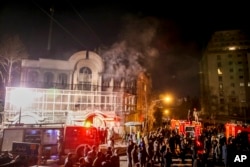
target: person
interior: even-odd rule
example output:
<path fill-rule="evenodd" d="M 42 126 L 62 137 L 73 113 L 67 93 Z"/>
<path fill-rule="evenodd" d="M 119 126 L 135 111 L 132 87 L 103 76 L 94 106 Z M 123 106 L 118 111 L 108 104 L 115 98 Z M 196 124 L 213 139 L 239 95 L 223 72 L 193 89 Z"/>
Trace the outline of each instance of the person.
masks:
<path fill-rule="evenodd" d="M 197 158 L 197 156 L 194 157 L 193 166 L 194 167 L 201 167 L 202 165 L 201 159 L 202 155 L 200 154 L 199 153 Z"/>
<path fill-rule="evenodd" d="M 170 167 L 172 163 L 172 153 L 170 152 L 170 148 L 168 147 L 164 156 L 165 160 L 165 167 Z"/>
<path fill-rule="evenodd" d="M 222 157 L 225 167 L 229 166 L 228 165 L 228 157 L 227 159 L 228 156 L 227 145 L 225 141 L 222 147 Z"/>
<path fill-rule="evenodd" d="M 89 167 L 85 161 L 84 157 L 80 157 L 82 158 L 79 158 L 79 167 Z"/>
<path fill-rule="evenodd" d="M 132 158 L 132 166 L 135 167 L 137 163 L 138 164 L 139 163 L 138 154 L 139 154 L 138 150 L 138 146 L 135 144 L 134 143 L 134 147 L 131 152 Z"/>
<path fill-rule="evenodd" d="M 127 147 L 126 154 L 127 152 L 127 167 L 132 167 L 132 151 L 134 147 L 134 144 L 132 140 L 130 139 L 129 138 L 129 143 Z"/>
<path fill-rule="evenodd" d="M 109 145 L 106 152 L 106 156 L 107 154 L 111 156 L 113 155 L 112 149 Z"/>
<path fill-rule="evenodd" d="M 146 150 L 144 147 L 139 147 L 138 157 L 140 165 L 140 167 L 146 167 L 146 161 L 148 157 Z"/>
<path fill-rule="evenodd" d="M 96 157 L 93 162 L 92 167 L 100 167 L 102 163 L 102 159 L 103 161 L 102 157 L 102 153 L 100 152 L 98 152 Z M 107 155 L 109 155 L 108 153 Z"/>
<path fill-rule="evenodd" d="M 68 154 L 65 160 L 64 167 L 73 167 L 73 163 L 74 165 L 73 160 L 73 153 L 68 153 Z"/>
<path fill-rule="evenodd" d="M 197 123 L 199 120 L 198 115 L 198 113 L 195 107 L 193 113 L 194 119 Z"/>
<path fill-rule="evenodd" d="M 120 165 L 120 160 L 119 156 L 118 151 L 116 148 L 113 152 L 113 154 L 110 159 L 111 159 L 111 164 L 112 162 L 111 166 L 114 167 L 119 167 Z"/>
<path fill-rule="evenodd" d="M 153 144 L 153 149 L 154 153 L 153 157 L 153 161 L 156 162 L 157 159 L 157 162 L 160 162 L 160 147 L 159 143 L 157 139 L 156 138 Z"/>

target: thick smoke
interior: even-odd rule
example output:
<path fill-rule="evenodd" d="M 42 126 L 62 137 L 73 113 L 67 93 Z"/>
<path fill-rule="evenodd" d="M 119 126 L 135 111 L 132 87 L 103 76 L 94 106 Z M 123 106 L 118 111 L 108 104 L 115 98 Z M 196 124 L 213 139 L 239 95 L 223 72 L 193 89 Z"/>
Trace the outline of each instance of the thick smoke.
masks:
<path fill-rule="evenodd" d="M 158 24 L 156 19 L 150 18 L 141 18 L 130 16 L 124 17 L 124 28 L 121 33 L 119 37 L 119 41 L 115 43 L 107 50 L 102 54 L 104 60 L 106 64 L 106 68 L 105 73 L 107 78 L 111 76 L 116 78 L 114 79 L 120 79 L 124 78 L 126 80 L 132 80 L 137 77 L 140 72 L 145 72 L 150 65 L 151 59 L 158 55 L 158 49 L 154 48 L 152 44 L 156 33 Z"/>

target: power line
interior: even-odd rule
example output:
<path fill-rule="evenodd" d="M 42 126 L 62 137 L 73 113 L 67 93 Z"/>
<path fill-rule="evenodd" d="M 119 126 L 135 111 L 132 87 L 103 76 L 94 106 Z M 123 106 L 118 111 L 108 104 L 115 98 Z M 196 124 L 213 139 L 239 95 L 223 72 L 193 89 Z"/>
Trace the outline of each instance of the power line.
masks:
<path fill-rule="evenodd" d="M 52 20 L 60 27 L 67 33 L 70 35 L 73 40 L 74 40 L 83 47 L 87 48 L 85 44 L 84 44 L 79 40 L 68 30 L 61 24 L 53 17 L 45 10 L 38 5 L 38 4 L 33 1 L 32 1 L 34 5 L 35 5 L 43 12 Z"/>
<path fill-rule="evenodd" d="M 80 18 L 87 27 L 95 37 L 101 45 L 102 44 L 104 43 L 102 41 L 92 28 L 85 20 L 81 15 L 75 8 L 72 4 L 72 2 L 71 4 L 68 0 L 68 2 L 74 11 Z"/>

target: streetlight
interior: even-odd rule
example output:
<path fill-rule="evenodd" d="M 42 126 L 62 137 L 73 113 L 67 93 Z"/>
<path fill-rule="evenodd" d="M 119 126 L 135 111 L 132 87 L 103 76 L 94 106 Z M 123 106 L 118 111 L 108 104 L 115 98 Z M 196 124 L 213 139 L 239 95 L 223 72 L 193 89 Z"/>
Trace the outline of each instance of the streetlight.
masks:
<path fill-rule="evenodd" d="M 162 98 L 154 100 L 152 100 L 148 108 L 147 107 L 146 118 L 146 128 L 148 131 L 149 127 L 148 128 L 150 121 L 149 117 L 150 118 L 151 118 L 152 121 L 152 112 L 154 109 L 154 108 L 158 103 L 163 102 L 167 104 L 168 106 L 171 102 L 172 104 L 173 99 L 174 98 L 170 95 L 165 96 L 167 95 L 163 96 Z M 167 112 L 167 116 L 168 114 L 169 116 L 169 110 L 167 111 L 165 112 L 166 115 L 166 113 Z M 164 107 L 161 105 L 162 106 L 157 106 L 160 108 Z"/>

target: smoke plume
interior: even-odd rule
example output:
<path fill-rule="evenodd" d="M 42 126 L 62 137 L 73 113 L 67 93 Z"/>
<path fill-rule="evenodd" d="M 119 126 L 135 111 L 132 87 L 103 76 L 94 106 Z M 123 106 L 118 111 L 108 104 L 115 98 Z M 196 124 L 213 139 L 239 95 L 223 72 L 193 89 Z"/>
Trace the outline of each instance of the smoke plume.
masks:
<path fill-rule="evenodd" d="M 153 64 L 149 63 L 153 61 L 150 60 L 158 55 L 158 50 L 152 45 L 157 31 L 158 23 L 156 19 L 150 18 L 140 18 L 129 15 L 129 16 L 124 17 L 124 25 L 122 30 L 119 36 L 119 41 L 115 43 L 107 50 L 102 54 L 104 60 L 106 64 L 106 77 L 110 75 L 115 77 L 115 79 L 125 78 L 125 80 L 132 80 L 137 77 L 140 72 L 146 72 L 148 67 L 149 67 Z"/>

